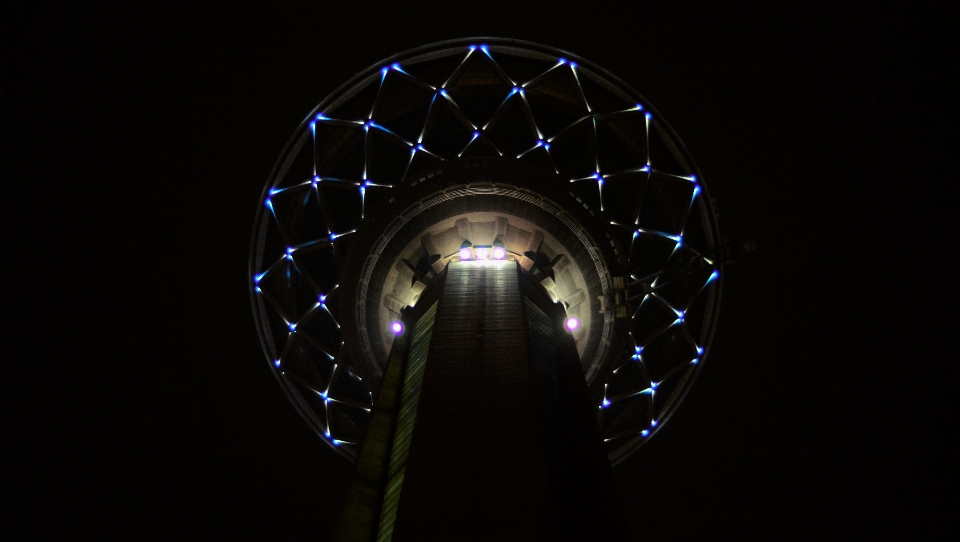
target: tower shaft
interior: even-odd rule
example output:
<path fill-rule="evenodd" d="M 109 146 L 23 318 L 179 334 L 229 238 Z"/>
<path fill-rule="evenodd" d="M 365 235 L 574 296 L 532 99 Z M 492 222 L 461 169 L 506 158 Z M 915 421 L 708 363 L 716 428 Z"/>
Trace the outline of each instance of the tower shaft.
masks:
<path fill-rule="evenodd" d="M 365 442 L 358 458 L 358 474 L 348 496 L 343 519 L 378 516 L 375 540 L 604 540 L 623 540 L 625 531 L 612 476 L 573 340 L 562 330 L 563 308 L 551 302 L 545 292 L 510 261 L 453 262 L 407 316 L 409 343 L 397 340 L 390 364 L 404 363 L 402 391 L 394 380 L 394 391 L 382 390 L 377 403 L 397 397 L 388 462 L 381 445 Z M 361 481 L 365 488 L 380 487 L 381 510 L 359 513 L 349 507 Z M 360 465 L 381 464 L 380 486 L 360 479 Z M 337 539 L 348 540 L 346 530 L 342 524 Z M 387 374 L 398 373 L 396 367 L 388 366 Z M 405 355 L 396 355 L 399 348 L 406 349 Z M 366 526 L 365 537 L 374 531 Z"/>

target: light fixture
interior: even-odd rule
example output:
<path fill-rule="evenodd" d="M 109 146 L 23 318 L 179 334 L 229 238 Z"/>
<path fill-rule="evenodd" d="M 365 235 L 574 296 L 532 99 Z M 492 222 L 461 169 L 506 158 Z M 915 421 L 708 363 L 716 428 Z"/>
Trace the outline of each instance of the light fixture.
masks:
<path fill-rule="evenodd" d="M 493 244 L 492 257 L 495 260 L 501 260 L 505 259 L 506 255 L 506 251 L 502 242 L 499 237 L 495 239 Z"/>
<path fill-rule="evenodd" d="M 389 325 L 389 329 L 392 334 L 396 336 L 400 336 L 404 333 L 405 327 L 402 321 L 398 320 L 392 320 Z"/>
<path fill-rule="evenodd" d="M 565 319 L 564 323 L 564 327 L 567 331 L 572 333 L 577 330 L 580 326 L 580 319 L 574 316 L 570 316 Z"/>

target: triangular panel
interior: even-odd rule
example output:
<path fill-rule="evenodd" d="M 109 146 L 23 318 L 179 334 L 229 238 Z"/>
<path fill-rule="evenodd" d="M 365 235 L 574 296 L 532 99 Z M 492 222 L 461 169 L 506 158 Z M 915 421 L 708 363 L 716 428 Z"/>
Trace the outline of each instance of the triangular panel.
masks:
<path fill-rule="evenodd" d="M 525 94 L 538 127 L 546 137 L 552 137 L 577 120 L 589 114 L 577 81 L 569 67 L 565 65 L 550 71 L 527 85 Z"/>
<path fill-rule="evenodd" d="M 690 180 L 653 171 L 641 204 L 639 220 L 642 229 L 664 232 L 673 235 L 678 235 L 682 232 L 685 220 L 687 216 L 695 186 Z"/>
<path fill-rule="evenodd" d="M 586 119 L 566 130 L 551 142 L 551 154 L 561 175 L 571 179 L 583 178 L 593 175 L 596 171 L 594 128 L 590 119 Z"/>
<path fill-rule="evenodd" d="M 374 183 L 394 185 L 402 179 L 410 158 L 410 147 L 389 134 L 377 129 L 370 129 L 367 138 L 366 158 L 367 162 L 366 179 Z"/>
<path fill-rule="evenodd" d="M 639 211 L 639 204 L 646 187 L 647 175 L 643 172 L 637 172 L 614 175 L 605 178 L 602 193 L 604 214 L 611 221 L 630 227 L 635 225 Z"/>
<path fill-rule="evenodd" d="M 510 91 L 513 85 L 498 66 L 488 57 L 484 53 L 476 52 L 470 55 L 451 77 L 445 88 L 450 94 L 467 117 L 474 125 L 481 126 L 487 124 Z"/>
<path fill-rule="evenodd" d="M 362 176 L 364 164 L 364 131 L 361 125 L 344 123 L 333 121 L 321 121 L 316 123 L 315 129 L 316 147 L 316 166 L 317 174 L 322 177 L 333 177 L 359 180 Z"/>
<path fill-rule="evenodd" d="M 465 119 L 456 107 L 447 100 L 438 98 L 431 109 L 424 135 L 423 145 L 431 152 L 447 159 L 456 158 L 472 138 L 475 130 Z"/>
<path fill-rule="evenodd" d="M 436 95 L 434 91 L 422 83 L 395 70 L 390 70 L 386 76 L 374 110 L 373 120 L 409 141 L 417 141 L 422 131 L 430 105 Z"/>
<path fill-rule="evenodd" d="M 519 93 L 514 93 L 504 104 L 483 132 L 490 137 L 492 142 L 508 157 L 517 156 L 535 145 L 538 139 L 529 109 Z"/>
<path fill-rule="evenodd" d="M 598 159 L 601 172 L 610 173 L 631 169 L 637 169 L 647 165 L 647 153 L 646 120 L 641 112 L 635 111 L 596 118 L 597 132 Z"/>

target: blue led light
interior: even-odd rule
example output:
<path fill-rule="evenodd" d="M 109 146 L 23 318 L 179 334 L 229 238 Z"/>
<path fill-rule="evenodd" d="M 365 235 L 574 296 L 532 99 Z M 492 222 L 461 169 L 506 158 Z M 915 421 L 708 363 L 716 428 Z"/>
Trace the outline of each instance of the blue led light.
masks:
<path fill-rule="evenodd" d="M 719 272 L 716 270 L 714 270 L 712 274 L 709 277 L 707 283 L 712 282 L 710 281 L 716 280 L 719 276 Z"/>
<path fill-rule="evenodd" d="M 267 273 L 267 271 L 264 271 L 264 272 L 254 276 L 254 284 L 258 284 L 261 280 Z"/>
<path fill-rule="evenodd" d="M 651 427 L 656 427 L 658 423 L 657 420 L 652 420 L 650 424 Z"/>
<path fill-rule="evenodd" d="M 311 121 L 309 126 L 311 130 L 315 134 L 316 123 L 315 121 Z"/>
<path fill-rule="evenodd" d="M 326 391 L 323 391 L 318 394 L 325 400 L 327 399 L 328 395 Z"/>
<path fill-rule="evenodd" d="M 695 186 L 692 197 L 692 199 L 694 199 L 698 196 L 701 191 L 701 189 L 698 184 L 697 186 Z"/>
<path fill-rule="evenodd" d="M 609 400 L 608 399 L 604 399 L 602 402 L 602 407 L 605 408 L 607 407 L 611 404 Z"/>
<path fill-rule="evenodd" d="M 272 188 L 268 192 L 270 196 L 272 196 L 282 191 L 280 190 L 282 189 Z"/>
<path fill-rule="evenodd" d="M 322 113 L 318 113 L 315 118 L 318 120 L 329 120 L 329 118 L 324 116 L 324 114 Z"/>
<path fill-rule="evenodd" d="M 646 114 L 645 112 L 645 118 L 649 120 L 653 117 L 652 116 L 648 111 Z"/>
<path fill-rule="evenodd" d="M 576 69 L 578 67 L 576 63 L 574 62 L 570 62 L 570 67 L 574 69 Z"/>
<path fill-rule="evenodd" d="M 290 323 L 289 322 L 288 327 L 291 332 L 295 332 L 297 325 L 296 323 Z"/>
<path fill-rule="evenodd" d="M 280 359 L 275 359 L 277 360 L 274 360 L 273 364 L 275 368 L 279 368 L 281 364 L 281 363 Z"/>
<path fill-rule="evenodd" d="M 480 136 L 482 134 L 478 131 L 476 131 L 473 133 L 473 137 L 474 139 Z"/>
<path fill-rule="evenodd" d="M 289 255 L 293 254 L 293 253 L 295 250 L 295 248 L 291 247 L 287 247 L 286 252 Z"/>
<path fill-rule="evenodd" d="M 475 45 L 469 45 L 468 49 L 471 51 L 471 52 L 476 50 L 477 46 Z"/>
<path fill-rule="evenodd" d="M 327 296 L 323 294 L 322 294 L 318 296 L 319 303 L 321 304 L 325 304 L 325 301 Z"/>
<path fill-rule="evenodd" d="M 259 294 L 263 293 L 262 292 L 262 289 L 258 286 L 255 288 L 255 292 Z"/>
<path fill-rule="evenodd" d="M 335 240 L 337 236 L 333 233 L 330 233 L 329 238 L 331 241 Z"/>
<path fill-rule="evenodd" d="M 391 63 L 391 68 L 392 68 L 399 71 L 401 68 L 400 64 L 398 63 L 393 63 L 392 65 Z"/>
<path fill-rule="evenodd" d="M 446 91 L 444 90 L 446 89 L 440 89 L 439 92 L 442 96 L 446 97 L 448 96 Z"/>
<path fill-rule="evenodd" d="M 642 111 L 644 109 L 642 105 L 638 103 L 636 105 L 636 109 Z"/>
<path fill-rule="evenodd" d="M 566 64 L 567 60 L 564 58 L 559 58 L 558 60 L 559 64 Z"/>
<path fill-rule="evenodd" d="M 650 434 L 649 430 L 645 429 L 640 432 L 641 436 L 645 437 L 649 435 Z"/>
<path fill-rule="evenodd" d="M 658 387 L 658 383 L 656 382 L 651 382 L 650 389 L 654 390 Z"/>
<path fill-rule="evenodd" d="M 702 355 L 704 353 L 704 349 L 702 346 L 698 346 L 697 349 L 697 351 L 698 355 Z"/>
<path fill-rule="evenodd" d="M 484 44 L 482 44 L 481 46 L 480 44 L 480 49 L 485 53 L 489 54 L 489 49 L 488 45 Z"/>

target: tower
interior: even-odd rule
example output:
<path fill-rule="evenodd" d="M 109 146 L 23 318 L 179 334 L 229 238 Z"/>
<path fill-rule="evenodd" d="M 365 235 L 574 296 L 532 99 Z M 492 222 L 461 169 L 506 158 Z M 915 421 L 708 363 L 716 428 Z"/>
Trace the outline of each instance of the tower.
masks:
<path fill-rule="evenodd" d="M 400 487 L 394 529 L 414 534 L 417 503 L 442 504 L 440 490 L 473 488 L 459 502 L 475 502 L 495 476 L 476 477 L 491 464 L 521 492 L 542 492 L 528 514 L 540 514 L 542 529 L 581 529 L 564 510 L 596 527 L 602 511 L 584 515 L 588 503 L 562 500 L 560 465 L 575 453 L 585 495 L 609 483 L 609 467 L 633 452 L 661 427 L 687 391 L 706 357 L 719 308 L 720 266 L 716 212 L 693 160 L 671 128 L 636 91 L 600 68 L 564 52 L 514 39 L 445 41 L 406 52 L 362 72 L 322 102 L 293 135 L 268 182 L 257 219 L 251 251 L 252 300 L 262 343 L 279 381 L 304 418 L 343 456 L 357 461 L 358 478 L 368 476 L 382 487 L 379 528 L 389 513 L 390 488 Z M 436 471 L 449 462 L 464 471 L 440 488 L 424 474 L 427 463 Z M 537 329 L 554 333 L 552 357 L 533 345 Z M 421 399 L 410 404 L 408 379 L 422 370 Z M 394 466 L 382 464 L 409 443 L 406 459 Z M 486 375 L 481 368 L 509 379 L 464 379 L 465 374 Z M 469 446 L 464 427 L 484 428 Z M 402 462 L 412 477 L 390 480 Z M 561 324 L 575 318 L 579 325 L 568 333 Z M 543 387 L 549 373 L 557 375 L 554 388 Z M 370 455 L 382 458 L 375 469 L 364 461 Z M 567 399 L 550 402 L 544 389 Z M 606 456 L 602 469 L 588 458 Z M 474 524 L 472 532 L 495 532 Z M 508 466 L 530 462 L 529 470 Z"/>

